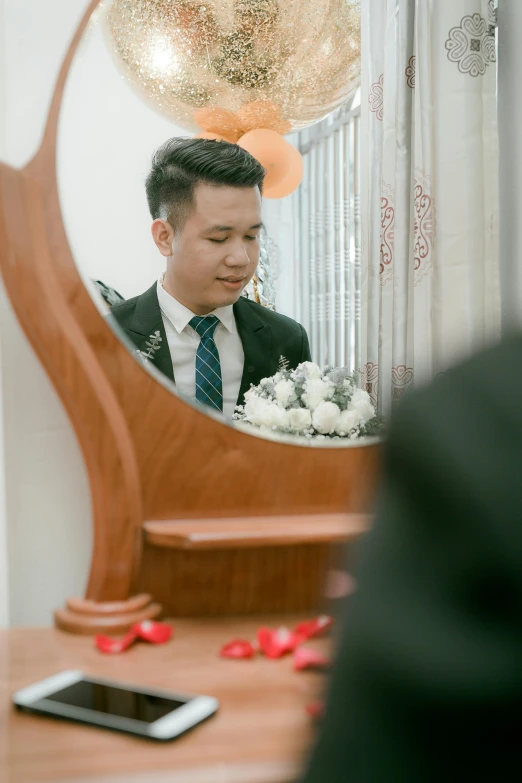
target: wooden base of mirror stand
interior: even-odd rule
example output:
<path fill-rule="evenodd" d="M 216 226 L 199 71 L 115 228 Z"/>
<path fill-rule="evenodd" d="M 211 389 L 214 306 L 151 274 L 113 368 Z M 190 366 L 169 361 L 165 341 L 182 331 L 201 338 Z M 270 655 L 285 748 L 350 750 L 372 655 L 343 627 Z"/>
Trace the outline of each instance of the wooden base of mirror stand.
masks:
<path fill-rule="evenodd" d="M 153 603 L 150 594 L 140 594 L 125 601 L 109 602 L 99 602 L 78 598 L 72 598 L 68 600 L 65 609 L 56 610 L 54 614 L 55 625 L 59 629 L 71 633 L 87 635 L 106 633 L 110 635 L 124 633 L 135 623 L 158 617 L 162 610 L 161 604 Z"/>

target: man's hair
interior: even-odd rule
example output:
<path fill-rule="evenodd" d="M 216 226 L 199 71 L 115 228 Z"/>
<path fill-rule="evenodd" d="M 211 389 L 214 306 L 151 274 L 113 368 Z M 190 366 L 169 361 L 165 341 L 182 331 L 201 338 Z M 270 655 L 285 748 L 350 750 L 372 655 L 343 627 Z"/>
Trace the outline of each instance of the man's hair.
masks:
<path fill-rule="evenodd" d="M 266 172 L 262 165 L 249 153 L 237 145 L 223 141 L 188 138 L 172 138 L 163 144 L 154 154 L 151 171 L 146 181 L 146 190 L 149 209 L 153 219 L 159 218 L 169 221 L 174 228 L 179 229 L 183 224 L 194 202 L 194 190 L 198 182 L 217 186 L 248 187 L 258 186 L 261 192 Z"/>

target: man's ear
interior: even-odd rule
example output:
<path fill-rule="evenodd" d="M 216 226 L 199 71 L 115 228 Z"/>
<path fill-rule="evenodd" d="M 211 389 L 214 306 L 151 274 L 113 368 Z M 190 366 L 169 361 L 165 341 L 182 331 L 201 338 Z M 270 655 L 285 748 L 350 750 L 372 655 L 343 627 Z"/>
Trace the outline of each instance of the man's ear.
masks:
<path fill-rule="evenodd" d="M 168 221 L 157 219 L 152 222 L 151 230 L 152 236 L 157 247 L 161 254 L 165 257 L 170 257 L 172 254 L 172 247 L 174 235 L 174 230 Z"/>

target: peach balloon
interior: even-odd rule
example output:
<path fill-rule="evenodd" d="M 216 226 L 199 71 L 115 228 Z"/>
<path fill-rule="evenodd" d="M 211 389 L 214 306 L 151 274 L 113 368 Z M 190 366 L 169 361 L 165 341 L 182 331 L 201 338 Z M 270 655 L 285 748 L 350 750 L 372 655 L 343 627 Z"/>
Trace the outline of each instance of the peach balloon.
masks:
<path fill-rule="evenodd" d="M 271 188 L 279 184 L 286 176 L 290 168 L 290 161 L 291 155 L 290 146 L 280 134 L 275 131 L 266 129 L 255 129 L 242 136 L 238 141 L 238 145 L 245 149 L 262 164 L 266 171 L 263 188 Z"/>
<path fill-rule="evenodd" d="M 223 136 L 231 141 L 236 142 L 243 132 L 237 115 L 232 111 L 214 105 L 201 108 L 194 113 L 194 119 L 203 131 Z"/>
<path fill-rule="evenodd" d="M 297 149 L 287 142 L 285 142 L 290 150 L 289 161 L 290 159 L 290 166 L 288 172 L 279 184 L 263 190 L 263 196 L 270 199 L 278 199 L 289 195 L 295 191 L 302 181 L 304 172 L 304 163 L 301 153 Z"/>

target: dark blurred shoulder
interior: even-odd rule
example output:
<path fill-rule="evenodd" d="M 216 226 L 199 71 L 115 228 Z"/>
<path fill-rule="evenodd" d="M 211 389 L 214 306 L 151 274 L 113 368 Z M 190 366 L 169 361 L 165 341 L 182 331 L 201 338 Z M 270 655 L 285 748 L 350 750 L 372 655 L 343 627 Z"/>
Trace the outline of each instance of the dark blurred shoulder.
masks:
<path fill-rule="evenodd" d="M 449 370 L 424 389 L 413 392 L 398 404 L 391 417 L 384 457 L 385 475 L 397 485 L 406 486 L 410 495 L 416 494 L 434 510 L 439 509 L 437 524 L 447 519 L 452 526 L 458 517 L 460 529 L 468 529 L 471 540 L 487 531 L 487 536 L 496 538 L 497 550 L 508 554 L 513 541 L 521 542 L 522 530 L 520 523 L 520 467 L 522 460 L 522 336 L 508 338 Z"/>
<path fill-rule="evenodd" d="M 398 405 L 392 418 L 396 420 L 406 419 L 410 416 L 428 409 L 438 414 L 445 410 L 460 408 L 465 417 L 474 417 L 482 414 L 484 405 L 489 407 L 489 416 L 501 418 L 507 414 L 522 422 L 522 406 L 520 402 L 522 394 L 522 333 L 509 337 L 440 374 L 428 385 L 412 392 Z"/>

